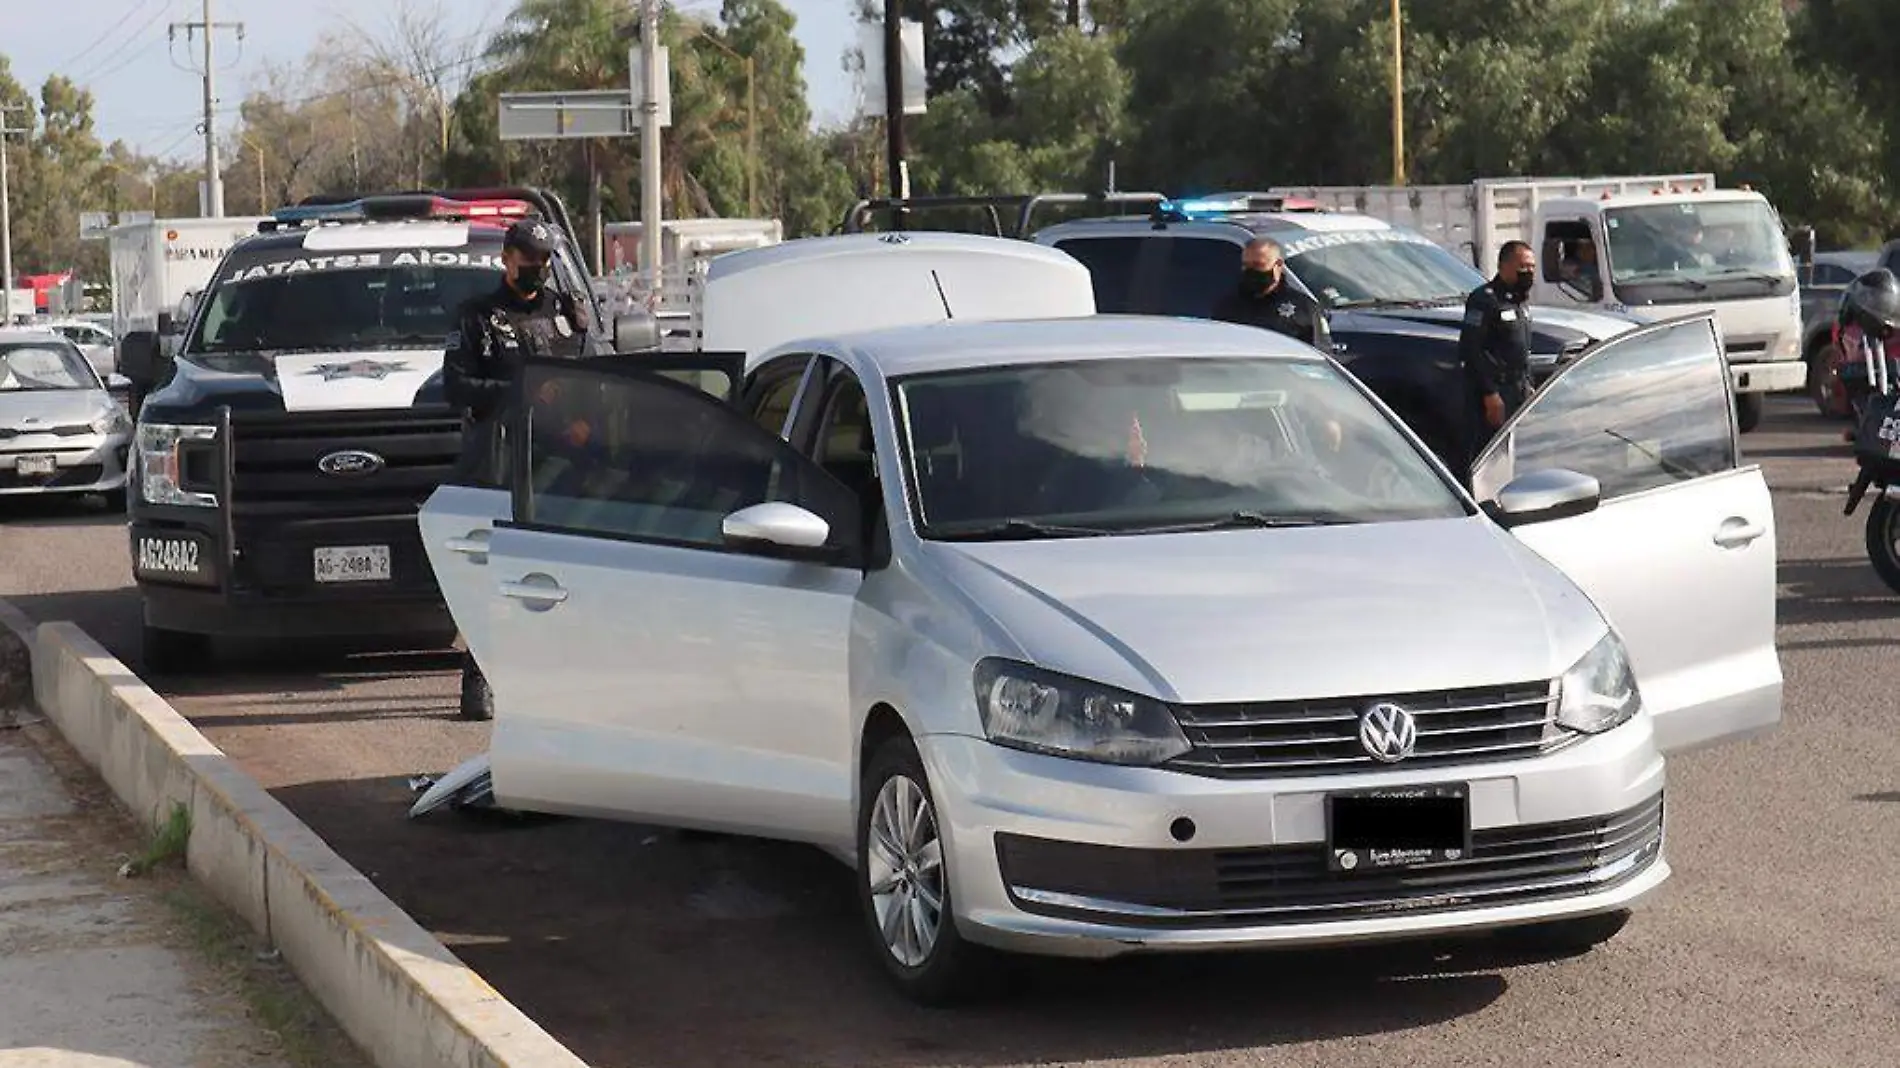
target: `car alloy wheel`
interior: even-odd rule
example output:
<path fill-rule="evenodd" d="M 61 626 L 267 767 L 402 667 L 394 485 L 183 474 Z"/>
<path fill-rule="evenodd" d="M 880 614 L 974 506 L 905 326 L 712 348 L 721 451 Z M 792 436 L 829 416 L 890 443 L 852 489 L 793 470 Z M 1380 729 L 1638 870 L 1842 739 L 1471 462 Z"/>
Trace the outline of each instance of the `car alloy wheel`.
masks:
<path fill-rule="evenodd" d="M 917 968 L 928 962 L 944 923 L 945 887 L 942 845 L 930 799 L 920 785 L 904 774 L 894 774 L 883 782 L 871 811 L 865 870 L 873 912 L 891 959 L 907 968 Z"/>

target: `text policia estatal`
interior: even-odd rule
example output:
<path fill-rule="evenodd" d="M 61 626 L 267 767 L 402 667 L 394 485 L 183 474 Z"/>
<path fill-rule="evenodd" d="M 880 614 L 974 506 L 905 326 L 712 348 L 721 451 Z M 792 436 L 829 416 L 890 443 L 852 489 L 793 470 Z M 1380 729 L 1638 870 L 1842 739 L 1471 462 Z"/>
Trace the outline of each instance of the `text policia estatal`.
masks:
<path fill-rule="evenodd" d="M 314 271 L 347 270 L 383 267 L 470 267 L 501 271 L 502 263 L 499 254 L 462 251 L 415 250 L 398 252 L 391 256 L 381 252 L 364 252 L 302 258 L 257 265 L 235 271 L 224 281 L 228 285 L 262 278 Z"/>

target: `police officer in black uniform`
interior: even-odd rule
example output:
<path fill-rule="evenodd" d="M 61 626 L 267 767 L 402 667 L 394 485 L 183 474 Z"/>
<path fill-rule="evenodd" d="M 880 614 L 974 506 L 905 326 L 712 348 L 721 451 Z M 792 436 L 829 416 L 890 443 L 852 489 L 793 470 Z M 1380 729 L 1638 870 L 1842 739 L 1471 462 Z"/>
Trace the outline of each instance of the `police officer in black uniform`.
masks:
<path fill-rule="evenodd" d="M 1468 397 L 1467 463 L 1474 461 L 1496 431 L 1531 396 L 1530 359 L 1532 324 L 1527 304 L 1535 278 L 1535 257 L 1528 243 L 1510 240 L 1500 249 L 1494 278 L 1468 295 L 1462 326 L 1459 351 Z"/>
<path fill-rule="evenodd" d="M 444 366 L 443 387 L 447 400 L 463 412 L 463 449 L 456 476 L 464 484 L 504 486 L 507 454 L 505 425 L 513 399 L 511 394 L 526 357 L 577 358 L 590 354 L 591 321 L 582 302 L 550 286 L 551 261 L 558 244 L 558 232 L 546 222 L 525 219 L 512 225 L 503 237 L 504 279 L 494 292 L 469 300 L 458 310 L 456 332 L 450 336 Z M 493 695 L 471 654 L 464 653 L 460 709 L 463 718 L 484 720 L 493 718 Z"/>
<path fill-rule="evenodd" d="M 444 364 L 444 391 L 449 403 L 463 410 L 464 440 L 460 478 L 480 485 L 502 485 L 505 456 L 503 431 L 513 388 L 525 357 L 578 358 L 589 354 L 592 325 L 584 304 L 550 285 L 550 265 L 559 238 L 556 230 L 545 222 L 525 220 L 512 224 L 503 240 L 504 279 L 493 292 L 466 302 L 458 311 L 456 332 L 451 336 Z"/>
<path fill-rule="evenodd" d="M 1275 241 L 1260 236 L 1249 242 L 1243 251 L 1241 276 L 1235 289 L 1216 303 L 1211 315 L 1213 319 L 1272 330 L 1300 340 L 1324 352 L 1331 352 L 1331 340 L 1326 317 L 1318 302 L 1286 281 L 1282 251 Z"/>

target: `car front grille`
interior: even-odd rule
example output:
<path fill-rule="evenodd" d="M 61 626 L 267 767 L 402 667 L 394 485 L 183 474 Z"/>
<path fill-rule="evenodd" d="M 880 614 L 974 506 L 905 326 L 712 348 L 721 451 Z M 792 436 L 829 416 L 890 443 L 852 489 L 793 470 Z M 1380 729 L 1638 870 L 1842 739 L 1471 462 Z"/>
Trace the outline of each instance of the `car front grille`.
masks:
<path fill-rule="evenodd" d="M 1239 849 L 1144 849 L 1078 844 L 999 833 L 995 841 L 1003 877 L 1018 907 L 1034 914 L 1166 928 L 1306 923 L 1523 903 L 1603 891 L 1635 876 L 1660 854 L 1664 822 L 1663 796 L 1660 792 L 1636 806 L 1612 815 L 1559 822 L 1473 830 L 1470 856 L 1391 872 L 1330 872 L 1324 843 Z"/>
<path fill-rule="evenodd" d="M 232 429 L 232 497 L 237 514 L 303 518 L 369 514 L 414 514 L 435 488 L 452 474 L 461 446 L 461 422 L 452 412 L 382 411 L 234 415 Z M 341 450 L 365 450 L 383 459 L 384 467 L 364 477 L 340 477 L 323 474 L 317 467 L 322 456 Z"/>
<path fill-rule="evenodd" d="M 1562 745 L 1568 738 L 1552 727 L 1557 691 L 1554 680 L 1494 687 L 1323 700 L 1176 706 L 1175 715 L 1194 749 L 1166 765 L 1176 770 L 1228 779 L 1357 772 L 1372 768 L 1437 766 L 1534 756 Z M 1418 725 L 1415 754 L 1394 766 L 1376 762 L 1359 742 L 1358 725 L 1362 713 L 1375 703 L 1393 703 L 1412 713 Z"/>

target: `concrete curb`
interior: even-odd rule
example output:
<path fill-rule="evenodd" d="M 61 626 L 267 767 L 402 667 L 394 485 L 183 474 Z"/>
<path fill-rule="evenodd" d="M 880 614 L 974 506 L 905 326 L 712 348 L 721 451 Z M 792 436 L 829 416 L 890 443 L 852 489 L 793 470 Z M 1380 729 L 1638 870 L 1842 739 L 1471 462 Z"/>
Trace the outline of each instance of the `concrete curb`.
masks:
<path fill-rule="evenodd" d="M 32 690 L 39 708 L 136 816 L 154 826 L 179 802 L 193 820 L 186 860 L 190 873 L 280 950 L 298 976 L 360 1046 L 383 1068 L 586 1068 L 585 1064 L 481 979 L 222 753 L 162 698 L 81 629 L 67 622 L 33 625 L 13 607 L 0 600 L 0 624 L 31 649 Z"/>

